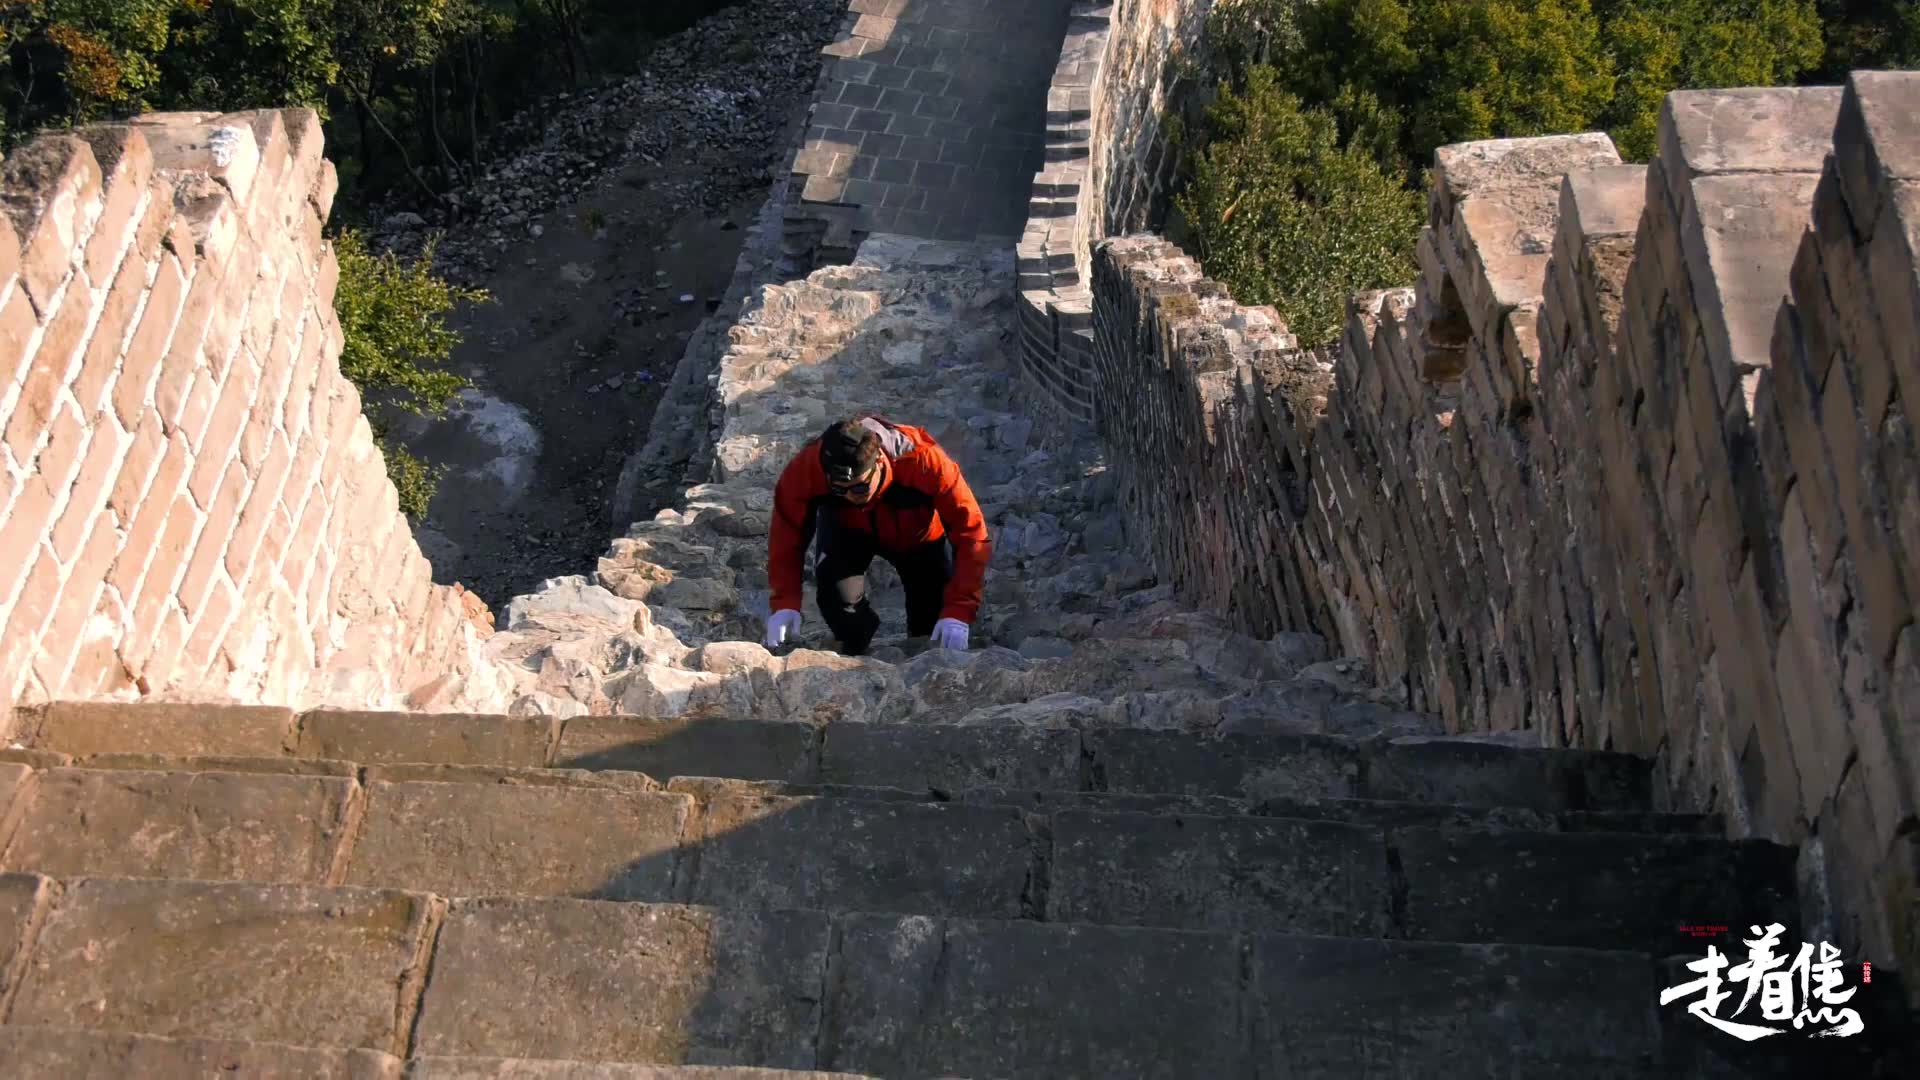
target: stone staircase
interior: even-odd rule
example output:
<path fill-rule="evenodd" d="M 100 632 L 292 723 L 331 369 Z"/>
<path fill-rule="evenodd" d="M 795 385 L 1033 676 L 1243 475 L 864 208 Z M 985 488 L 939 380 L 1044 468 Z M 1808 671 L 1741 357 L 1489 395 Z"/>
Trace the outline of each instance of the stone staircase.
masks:
<path fill-rule="evenodd" d="M 1135 727 L 384 714 L 227 707 L 56 704 L 38 715 L 0 767 L 5 876 L 0 878 L 0 1057 L 11 1075 L 402 1075 L 421 1077 L 755 1077 L 757 1067 L 892 1077 L 1504 1075 L 1705 1075 L 1701 1046 L 1657 1007 L 1662 956 L 1693 952 L 1677 926 L 1696 921 L 1797 923 L 1790 849 L 1718 838 L 1713 820 L 1652 810 L 1648 764 L 1628 756 L 1437 738 L 1195 733 Z"/>

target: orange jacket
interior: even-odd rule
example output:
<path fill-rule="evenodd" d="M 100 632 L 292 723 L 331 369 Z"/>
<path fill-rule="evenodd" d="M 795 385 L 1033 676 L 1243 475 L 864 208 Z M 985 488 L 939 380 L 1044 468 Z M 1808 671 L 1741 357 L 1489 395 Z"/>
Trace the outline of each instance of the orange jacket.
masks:
<path fill-rule="evenodd" d="M 947 537 L 955 549 L 955 571 L 945 590 L 940 617 L 971 623 L 978 612 L 985 571 L 991 556 L 991 542 L 981 509 L 957 465 L 923 428 L 893 423 L 873 417 L 887 429 L 882 438 L 882 473 L 877 492 L 865 506 L 852 506 L 833 497 L 820 458 L 818 438 L 807 443 L 784 469 L 776 484 L 769 533 L 770 610 L 800 609 L 802 600 L 802 564 L 818 513 L 834 513 L 839 527 L 872 533 L 880 550 L 901 551 Z"/>

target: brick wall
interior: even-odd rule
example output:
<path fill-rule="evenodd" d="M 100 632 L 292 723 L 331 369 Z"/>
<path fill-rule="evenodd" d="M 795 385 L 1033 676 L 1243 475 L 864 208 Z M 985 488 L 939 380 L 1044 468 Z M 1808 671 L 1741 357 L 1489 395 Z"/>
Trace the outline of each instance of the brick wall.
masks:
<path fill-rule="evenodd" d="M 296 110 L 231 114 L 163 114 L 41 138 L 8 157 L 0 183 L 0 499 L 0 687 L 9 702 L 153 696 L 300 705 L 341 701 L 449 708 L 494 699 L 492 669 L 479 648 L 490 618 L 470 594 L 432 584 L 353 388 L 337 367 L 343 337 L 332 308 L 339 267 L 320 233 L 337 186 L 313 112 Z"/>
<path fill-rule="evenodd" d="M 1185 44 L 1197 40 L 1213 0 L 1085 0 L 1074 3 L 1063 49 L 1048 96 L 1047 162 L 1035 180 L 1026 229 L 1018 248 L 1022 373 L 1052 413 L 1074 422 L 1092 422 L 1096 405 L 1090 277 L 1093 245 L 1106 237 L 1150 226 L 1178 162 L 1160 129 L 1176 75 L 1173 60 Z"/>
<path fill-rule="evenodd" d="M 1139 536 L 1146 537 L 1164 581 L 1253 632 L 1317 627 L 1455 730 L 1535 730 L 1545 744 L 1619 749 L 1658 757 L 1671 806 L 1722 811 L 1733 832 L 1799 843 L 1816 913 L 1863 955 L 1919 966 L 1920 635 L 1913 602 L 1920 593 L 1920 189 L 1920 74 L 1860 73 L 1844 88 L 1679 92 L 1665 103 L 1660 156 L 1649 166 L 1624 165 L 1600 134 L 1462 144 L 1438 152 L 1415 285 L 1356 297 L 1338 355 L 1300 353 L 1269 309 L 1240 307 L 1170 243 L 1141 235 L 1100 243 L 1093 275 L 1097 412 Z"/>

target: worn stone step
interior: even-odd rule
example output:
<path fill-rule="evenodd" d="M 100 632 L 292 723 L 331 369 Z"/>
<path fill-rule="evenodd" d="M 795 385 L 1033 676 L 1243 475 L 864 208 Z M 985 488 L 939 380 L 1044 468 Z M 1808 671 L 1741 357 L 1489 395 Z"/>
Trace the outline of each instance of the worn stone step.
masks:
<path fill-rule="evenodd" d="M 406 1080 L 876 1080 L 852 1074 L 724 1066 L 668 1066 L 620 1063 L 490 1058 L 423 1057 L 407 1062 Z"/>
<path fill-rule="evenodd" d="M 911 790 L 889 787 L 679 776 L 668 781 L 665 788 L 703 799 L 722 793 L 748 793 L 773 796 L 814 796 L 876 800 L 1011 806 L 1039 814 L 1072 809 L 1119 812 L 1176 813 L 1222 816 L 1244 815 L 1334 821 L 1365 825 L 1450 828 L 1511 829 L 1539 832 L 1599 832 L 1722 835 L 1725 829 L 1719 815 L 1628 811 L 1538 811 L 1515 807 L 1486 807 L 1360 799 L 1246 799 L 1218 796 L 1136 794 L 985 787 Z"/>
<path fill-rule="evenodd" d="M 1689 911 L 1724 911 L 1726 925 L 1798 924 L 1791 849 L 1761 842 L 1732 843 L 1704 837 L 1392 829 L 1291 819 L 1065 811 L 1052 815 L 1046 915 L 1049 921 L 1485 943 L 1499 942 L 1667 953 L 1693 947 L 1680 931 Z"/>
<path fill-rule="evenodd" d="M 444 902 L 418 893 L 296 885 L 124 879 L 81 879 L 58 882 L 32 875 L 0 875 L 0 949 L 18 953 L 0 956 L 0 971 L 10 971 L 10 1024 L 252 1041 L 403 1053 Z"/>
<path fill-rule="evenodd" d="M 402 1061 L 385 1053 L 366 1050 L 345 1050 L 227 1039 L 177 1038 L 57 1027 L 0 1025 L 0 1065 L 10 1077 L 127 1077 L 142 1080 L 196 1080 L 213 1076 L 308 1078 L 319 1080 L 402 1080 Z"/>
<path fill-rule="evenodd" d="M 445 895 L 559 896 L 624 901 L 681 902 L 742 909 L 806 908 L 1186 928 L 1662 949 L 1673 943 L 1674 910 L 1708 910 L 1732 919 L 1790 914 L 1791 853 L 1771 845 L 1686 836 L 1366 824 L 1251 814 L 1197 814 L 1179 800 L 1147 810 L 1105 810 L 1098 795 L 1023 806 L 913 798 L 904 792 L 843 787 L 834 795 L 769 792 L 767 782 L 682 779 L 663 792 L 638 773 L 585 773 L 588 783 L 524 782 L 542 771 L 438 766 L 374 766 L 355 776 L 54 768 L 34 775 L 16 798 L 29 804 L 3 861 L 6 869 L 59 876 L 152 877 L 386 887 Z"/>
<path fill-rule="evenodd" d="M 0 1026 L 0 1063 L 7 1075 L 21 1077 L 132 1077 L 138 1080 L 193 1080 L 230 1075 L 256 1080 L 272 1076 L 296 1080 L 503 1080 L 872 1080 L 849 1074 L 733 1067 L 640 1065 L 598 1062 L 488 1058 L 415 1058 L 407 1062 L 386 1053 L 218 1039 L 181 1038 L 36 1026 Z"/>
<path fill-rule="evenodd" d="M 1369 741 L 1329 736 L 1232 734 L 1212 737 L 1167 730 L 1038 728 L 1020 725 L 810 724 L 791 721 L 655 719 L 601 715 L 572 718 L 393 714 L 255 709 L 241 711 L 230 725 L 215 721 L 223 707 L 208 706 L 204 716 L 170 706 L 149 716 L 139 705 L 55 704 L 34 725 L 32 749 L 82 757 L 104 754 L 321 758 L 347 761 L 637 771 L 663 780 L 684 775 L 923 789 L 994 787 L 1266 799 L 1357 799 L 1521 808 L 1546 812 L 1645 812 L 1651 808 L 1651 765 L 1630 755 L 1592 751 L 1532 749 L 1422 737 Z M 166 726 L 197 714 L 177 732 Z"/>
<path fill-rule="evenodd" d="M 1543 1075 L 1692 1076 L 1699 1048 L 1665 1027 L 1686 1017 L 1655 1003 L 1673 973 L 1646 955 L 1548 947 L 1458 944 L 791 910 L 743 912 L 703 907 L 534 898 L 453 899 L 366 889 L 87 879 L 62 882 L 0 875 L 0 990 L 15 996 L 10 1025 L 0 1029 L 0 1060 L 100 1062 L 100 1075 L 203 1076 L 224 1062 L 240 1075 L 389 1077 L 392 1059 L 416 1054 L 416 1076 L 531 1077 L 652 1076 L 599 1063 L 717 1066 L 658 1077 L 757 1078 L 748 1066 L 893 1077 L 1071 1077 Z"/>

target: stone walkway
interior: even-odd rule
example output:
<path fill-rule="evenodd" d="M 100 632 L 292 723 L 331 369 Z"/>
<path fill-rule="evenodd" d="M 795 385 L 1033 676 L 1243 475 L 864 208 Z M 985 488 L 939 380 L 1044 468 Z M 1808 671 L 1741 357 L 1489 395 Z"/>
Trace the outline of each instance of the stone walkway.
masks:
<path fill-rule="evenodd" d="M 714 483 L 691 488 L 684 508 L 634 525 L 589 576 L 563 578 L 513 603 L 493 646 L 521 675 L 513 712 L 570 716 L 617 711 L 652 716 L 727 715 L 819 721 L 1026 722 L 1047 726 L 1168 726 L 1207 732 L 1433 734 L 1434 721 L 1395 708 L 1357 662 L 1329 659 L 1319 637 L 1291 634 L 1264 642 L 1231 632 L 1220 619 L 1181 608 L 1127 544 L 1114 489 L 1094 448 L 1084 442 L 1047 446 L 1014 396 L 1013 254 L 1003 246 L 870 237 L 852 265 L 825 268 L 800 281 L 771 287 L 738 327 L 718 372 L 717 408 L 725 415 L 715 447 Z M 962 466 L 993 532 L 995 551 L 970 652 L 923 652 L 924 642 L 905 639 L 901 590 L 883 562 L 871 574 L 875 605 L 885 622 L 872 654 L 854 660 L 823 651 L 829 637 L 807 588 L 799 650 L 777 657 L 758 644 L 767 612 L 766 534 L 773 479 L 795 451 L 836 417 L 866 410 L 927 428 Z"/>
<path fill-rule="evenodd" d="M 1044 156 L 1046 90 L 1056 64 L 1069 10 L 1066 0 L 856 0 L 852 9 L 860 15 L 850 38 L 828 50 L 840 57 L 832 69 L 796 170 L 811 175 L 804 193 L 807 200 L 858 205 L 857 231 L 965 241 L 991 236 L 1010 242 L 1022 232 L 1033 178 Z"/>

